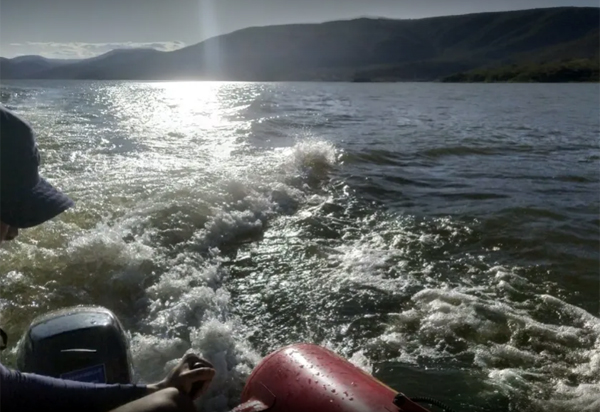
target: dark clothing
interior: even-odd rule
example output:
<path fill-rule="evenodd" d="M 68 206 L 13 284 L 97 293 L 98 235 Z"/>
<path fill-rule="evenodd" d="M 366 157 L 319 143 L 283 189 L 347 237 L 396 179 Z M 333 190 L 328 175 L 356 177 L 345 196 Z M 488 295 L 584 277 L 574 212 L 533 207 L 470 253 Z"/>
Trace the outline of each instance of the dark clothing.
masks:
<path fill-rule="evenodd" d="M 149 394 L 147 387 L 143 385 L 105 384 L 95 384 L 65 380 L 10 370 L 0 364 L 0 412 L 46 412 L 55 411 L 66 412 L 70 411 L 91 412 L 105 412 L 145 396 Z"/>

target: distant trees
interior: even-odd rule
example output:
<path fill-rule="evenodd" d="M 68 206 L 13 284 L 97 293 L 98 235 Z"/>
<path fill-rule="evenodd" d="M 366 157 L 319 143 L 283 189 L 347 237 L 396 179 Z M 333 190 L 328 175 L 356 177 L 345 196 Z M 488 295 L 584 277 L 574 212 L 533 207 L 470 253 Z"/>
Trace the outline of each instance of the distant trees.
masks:
<path fill-rule="evenodd" d="M 443 82 L 600 82 L 600 61 L 597 59 L 561 59 L 563 60 L 553 62 L 514 64 L 499 67 L 480 69 L 455 74 L 442 78 Z"/>

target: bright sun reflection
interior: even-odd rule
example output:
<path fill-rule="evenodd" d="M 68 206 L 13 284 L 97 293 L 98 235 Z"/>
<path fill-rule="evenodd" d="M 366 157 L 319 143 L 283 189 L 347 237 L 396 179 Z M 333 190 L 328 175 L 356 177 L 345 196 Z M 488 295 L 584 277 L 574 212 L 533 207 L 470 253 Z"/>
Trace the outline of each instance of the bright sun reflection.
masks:
<path fill-rule="evenodd" d="M 197 127 L 204 129 L 208 129 L 218 127 L 225 121 L 222 116 L 222 106 L 224 102 L 219 96 L 221 95 L 220 91 L 224 84 L 223 82 L 180 82 L 158 83 L 154 84 L 159 98 L 166 105 L 166 109 L 162 115 L 167 123 L 177 123 L 181 124 L 192 123 Z"/>
<path fill-rule="evenodd" d="M 140 144 L 151 149 L 158 155 L 180 158 L 182 153 L 197 153 L 196 160 L 205 159 L 202 163 L 222 160 L 230 156 L 235 147 L 239 125 L 238 114 L 245 106 L 239 103 L 249 97 L 244 91 L 248 87 L 240 83 L 195 81 L 185 82 L 152 82 L 126 88 L 107 88 L 106 101 L 108 112 L 114 113 L 125 138 L 135 135 Z"/>
<path fill-rule="evenodd" d="M 160 90 L 159 94 L 166 105 L 162 114 L 164 124 L 176 131 L 182 131 L 197 144 L 203 146 L 205 151 L 210 153 L 212 158 L 220 158 L 229 157 L 234 144 L 227 130 L 232 127 L 231 121 L 227 118 L 228 93 L 227 92 L 228 84 L 223 82 L 181 82 L 161 83 L 154 85 Z"/>

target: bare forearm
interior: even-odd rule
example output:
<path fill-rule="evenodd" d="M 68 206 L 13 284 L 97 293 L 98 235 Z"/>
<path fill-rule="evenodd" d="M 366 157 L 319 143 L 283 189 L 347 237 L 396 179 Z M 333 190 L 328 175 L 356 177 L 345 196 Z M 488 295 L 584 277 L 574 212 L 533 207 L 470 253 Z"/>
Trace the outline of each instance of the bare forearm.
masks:
<path fill-rule="evenodd" d="M 109 412 L 195 412 L 194 405 L 190 397 L 180 392 L 174 388 L 167 388 L 119 407 Z"/>

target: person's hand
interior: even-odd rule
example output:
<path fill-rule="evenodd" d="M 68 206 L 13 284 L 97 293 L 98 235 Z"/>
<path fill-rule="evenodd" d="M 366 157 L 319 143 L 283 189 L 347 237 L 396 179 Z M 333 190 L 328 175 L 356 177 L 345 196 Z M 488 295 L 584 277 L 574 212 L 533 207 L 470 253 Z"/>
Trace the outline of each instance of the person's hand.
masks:
<path fill-rule="evenodd" d="M 209 362 L 192 353 L 185 355 L 179 363 L 168 375 L 163 381 L 153 385 L 149 385 L 150 391 L 155 391 L 171 387 L 176 388 L 182 392 L 188 394 L 192 399 L 196 399 L 206 392 L 215 374 L 214 366 Z"/>

